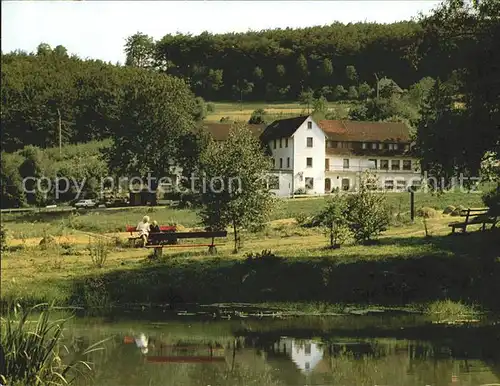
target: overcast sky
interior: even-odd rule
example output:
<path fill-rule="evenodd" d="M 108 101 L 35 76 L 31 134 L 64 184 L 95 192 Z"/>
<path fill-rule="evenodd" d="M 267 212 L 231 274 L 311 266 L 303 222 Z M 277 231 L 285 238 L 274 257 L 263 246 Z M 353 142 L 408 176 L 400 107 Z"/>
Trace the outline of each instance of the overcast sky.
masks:
<path fill-rule="evenodd" d="M 330 24 L 336 21 L 344 22 L 371 21 L 383 23 L 410 19 L 417 16 L 419 12 L 427 13 L 438 5 L 439 1 L 419 1 L 415 0 L 401 1 L 371 1 L 186 1 L 182 2 L 164 1 L 2 1 L 1 32 L 2 53 L 6 53 L 17 49 L 21 49 L 29 52 L 34 51 L 40 42 L 48 43 L 53 47 L 60 44 L 64 45 L 71 54 L 114 62 L 124 62 L 123 46 L 127 37 L 139 31 L 159 39 L 166 34 L 179 32 L 197 34 L 206 31 L 217 33 L 234 31 L 239 32 L 274 28 L 301 27 Z"/>

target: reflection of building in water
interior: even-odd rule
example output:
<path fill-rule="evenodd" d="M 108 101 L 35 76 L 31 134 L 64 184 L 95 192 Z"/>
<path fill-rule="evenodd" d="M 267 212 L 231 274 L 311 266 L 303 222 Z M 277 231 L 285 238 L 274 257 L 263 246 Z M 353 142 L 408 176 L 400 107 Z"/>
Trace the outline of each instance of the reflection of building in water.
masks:
<path fill-rule="evenodd" d="M 322 360 L 324 351 L 321 343 L 311 340 L 302 340 L 285 337 L 273 344 L 273 354 L 278 355 L 283 354 L 289 357 L 299 370 L 304 373 L 307 373 L 313 370 L 318 364 Z"/>

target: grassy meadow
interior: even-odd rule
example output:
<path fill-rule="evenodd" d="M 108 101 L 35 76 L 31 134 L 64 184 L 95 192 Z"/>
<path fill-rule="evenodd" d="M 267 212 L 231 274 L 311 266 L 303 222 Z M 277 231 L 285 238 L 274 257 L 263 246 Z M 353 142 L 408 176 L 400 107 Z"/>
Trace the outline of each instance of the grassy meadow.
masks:
<path fill-rule="evenodd" d="M 446 206 L 482 207 L 480 195 L 455 193 L 438 196 L 422 193 L 416 194 L 416 207 L 427 206 L 439 209 L 436 216 L 427 220 L 428 236 L 425 235 L 422 218 L 417 218 L 413 224 L 408 220 L 409 198 L 407 193 L 394 193 L 386 195 L 396 217 L 400 218 L 382 235 L 380 244 L 368 247 L 349 243 L 336 250 L 327 249 L 327 239 L 321 228 L 303 228 L 293 218 L 300 213 L 314 215 L 324 204 L 324 198 L 283 200 L 273 215 L 273 221 L 257 232 L 243 231 L 241 252 L 232 255 L 232 234 L 219 246 L 217 256 L 209 256 L 204 248 L 166 248 L 161 260 L 150 259 L 150 250 L 128 247 L 124 225 L 137 223 L 145 213 L 161 223 L 175 223 L 191 229 L 198 226 L 195 210 L 163 208 L 135 208 L 91 211 L 81 214 L 53 213 L 8 214 L 1 217 L 9 235 L 7 249 L 2 255 L 2 302 L 9 302 L 16 299 L 25 304 L 56 300 L 57 304 L 87 307 L 166 304 L 175 301 L 183 303 L 245 303 L 288 306 L 294 309 L 328 311 L 346 304 L 373 304 L 389 307 L 424 306 L 430 302 L 450 300 L 488 309 L 500 309 L 499 299 L 492 299 L 490 294 L 499 292 L 500 250 L 498 232 L 473 232 L 468 235 L 450 236 L 448 223 L 458 219 L 441 213 Z M 92 262 L 89 248 L 100 235 L 106 242 L 106 259 L 101 269 Z M 39 245 L 40 238 L 52 235 L 55 241 L 47 245 Z M 248 254 L 260 253 L 264 250 L 272 251 L 261 258 L 248 259 Z"/>
<path fill-rule="evenodd" d="M 307 114 L 307 106 L 302 105 L 297 102 L 279 103 L 253 102 L 244 102 L 241 104 L 237 102 L 213 102 L 214 112 L 209 112 L 205 120 L 209 122 L 219 122 L 221 118 L 228 118 L 233 121 L 243 121 L 248 122 L 253 111 L 259 109 L 264 109 L 270 117 L 276 119 L 303 114 Z M 334 112 L 340 117 L 347 117 L 349 110 L 353 105 L 350 103 L 329 102 L 328 105 L 329 111 Z M 310 110 L 312 113 L 312 106 Z"/>

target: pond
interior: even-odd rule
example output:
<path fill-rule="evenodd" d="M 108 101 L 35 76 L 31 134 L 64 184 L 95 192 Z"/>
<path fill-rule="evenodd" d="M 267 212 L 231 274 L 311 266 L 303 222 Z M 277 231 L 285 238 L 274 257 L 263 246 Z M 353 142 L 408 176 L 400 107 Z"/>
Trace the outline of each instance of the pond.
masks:
<path fill-rule="evenodd" d="M 314 385 L 434 385 L 500 385 L 500 324 L 493 322 L 470 323 L 463 325 L 436 324 L 420 316 L 405 314 L 371 314 L 322 317 L 284 317 L 278 314 L 271 315 L 214 311 L 187 313 L 145 315 L 140 312 L 110 318 L 82 317 L 73 319 L 67 326 L 64 338 L 70 346 L 77 349 L 102 339 L 109 339 L 104 343 L 105 349 L 93 354 L 94 369 L 92 382 L 81 379 L 79 384 L 110 385 Z"/>

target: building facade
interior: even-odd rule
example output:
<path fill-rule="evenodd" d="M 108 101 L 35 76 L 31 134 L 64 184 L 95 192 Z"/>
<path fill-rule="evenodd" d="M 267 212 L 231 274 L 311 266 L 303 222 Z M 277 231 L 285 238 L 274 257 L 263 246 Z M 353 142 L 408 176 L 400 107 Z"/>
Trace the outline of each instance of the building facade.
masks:
<path fill-rule="evenodd" d="M 410 186 L 420 186 L 421 176 L 418 159 L 411 155 L 411 137 L 406 124 L 393 122 L 366 122 L 326 120 L 317 122 L 310 116 L 275 121 L 266 128 L 260 137 L 270 148 L 274 165 L 269 182 L 269 187 L 276 195 L 284 197 L 301 194 L 327 194 L 337 190 L 351 191 L 357 188 L 363 176 L 367 173 L 375 177 L 373 184 L 376 189 L 388 191 L 404 191 Z"/>

